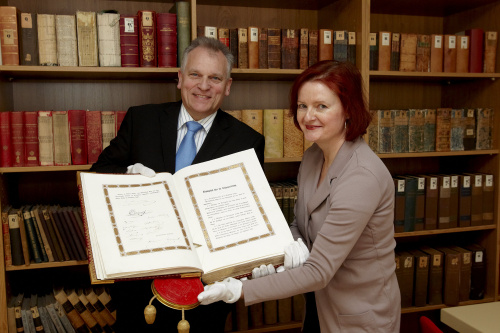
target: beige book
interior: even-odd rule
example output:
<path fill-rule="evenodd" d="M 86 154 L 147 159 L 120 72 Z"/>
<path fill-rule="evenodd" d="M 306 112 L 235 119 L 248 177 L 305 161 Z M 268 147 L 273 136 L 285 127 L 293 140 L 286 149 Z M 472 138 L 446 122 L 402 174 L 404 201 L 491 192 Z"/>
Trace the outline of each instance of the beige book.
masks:
<path fill-rule="evenodd" d="M 78 66 L 77 36 L 76 33 L 76 21 L 74 15 L 55 15 L 56 28 L 57 50 L 57 55 L 59 66 Z"/>
<path fill-rule="evenodd" d="M 40 65 L 45 66 L 58 66 L 57 55 L 56 38 L 55 19 L 55 15 L 51 14 L 37 14 L 38 41 L 39 49 L 39 61 Z"/>
<path fill-rule="evenodd" d="M 312 142 L 304 138 L 304 152 L 310 147 L 312 146 L 314 142 Z"/>
<path fill-rule="evenodd" d="M 97 20 L 98 42 L 99 61 L 99 65 L 103 67 L 121 67 L 120 32 L 119 22 L 120 18 L 120 14 L 112 13 L 97 13 Z"/>
<path fill-rule="evenodd" d="M 78 52 L 79 66 L 98 66 L 98 50 L 97 37 L 96 16 L 96 12 L 89 12 L 77 11 L 76 14 L 77 38 L 78 46 Z"/>
<path fill-rule="evenodd" d="M 93 281 L 175 274 L 201 275 L 203 282 L 210 283 L 229 277 L 249 276 L 254 268 L 263 264 L 282 265 L 284 258 L 284 247 L 293 240 L 288 224 L 274 196 L 254 150 L 249 149 L 244 151 L 183 168 L 175 173 L 157 173 L 154 178 L 147 179 L 140 175 L 103 174 L 88 172 L 78 172 L 78 179 L 84 217 L 88 232 L 89 262 Z"/>
<path fill-rule="evenodd" d="M 53 126 L 52 115 L 52 111 L 38 111 L 38 129 L 39 151 L 39 160 L 41 166 L 50 166 L 54 165 Z"/>
<path fill-rule="evenodd" d="M 235 118 L 239 120 L 240 121 L 242 121 L 242 110 L 225 110 L 225 112 L 231 115 Z"/>
<path fill-rule="evenodd" d="M 244 109 L 241 113 L 241 121 L 249 126 L 259 133 L 263 135 L 263 110 L 261 109 Z"/>
<path fill-rule="evenodd" d="M 295 126 L 293 116 L 289 115 L 289 110 L 285 108 L 283 119 L 284 117 L 283 130 L 283 141 L 284 145 L 283 152 L 283 157 L 288 158 L 294 158 L 301 157 L 303 154 L 304 139 L 303 132 Z"/>
<path fill-rule="evenodd" d="M 68 111 L 53 111 L 52 116 L 53 123 L 54 141 L 54 163 L 56 166 L 71 165 L 70 141 L 69 126 Z"/>
<path fill-rule="evenodd" d="M 101 111 L 101 119 L 102 141 L 102 150 L 104 150 L 108 145 L 109 147 L 110 142 L 116 135 L 115 129 L 116 129 L 115 123 L 116 121 L 116 115 L 115 111 Z"/>
<path fill-rule="evenodd" d="M 263 109 L 263 125 L 265 140 L 265 145 L 264 158 L 283 158 L 283 109 Z"/>

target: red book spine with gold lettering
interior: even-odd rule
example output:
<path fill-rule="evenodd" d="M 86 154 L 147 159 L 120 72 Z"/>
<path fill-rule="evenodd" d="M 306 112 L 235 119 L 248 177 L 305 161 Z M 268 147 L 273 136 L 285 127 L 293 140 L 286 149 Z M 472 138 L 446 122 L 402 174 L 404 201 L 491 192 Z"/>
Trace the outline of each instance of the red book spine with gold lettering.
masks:
<path fill-rule="evenodd" d="M 156 19 L 157 27 L 158 57 L 158 67 L 177 67 L 177 15 L 173 13 L 158 13 Z"/>
<path fill-rule="evenodd" d="M 139 67 L 139 51 L 138 28 L 138 20 L 136 15 L 130 16 L 120 15 L 120 36 L 121 58 L 121 67 Z"/>
<path fill-rule="evenodd" d="M 24 129 L 24 111 L 16 111 L 11 113 L 11 126 L 12 146 L 13 150 L 12 151 L 13 167 L 23 167 L 25 158 Z"/>
<path fill-rule="evenodd" d="M 9 111 L 0 112 L 0 143 L 1 147 L 0 160 L 0 167 L 12 167 L 12 154 L 11 131 L 11 113 L 13 113 Z"/>
<path fill-rule="evenodd" d="M 152 11 L 138 11 L 138 22 L 139 30 L 138 28 L 139 48 L 139 61 L 140 67 L 157 67 L 157 49 L 156 26 L 156 12 Z"/>
<path fill-rule="evenodd" d="M 71 157 L 73 165 L 83 165 L 87 164 L 86 120 L 86 110 L 68 110 L 69 121 L 69 125 L 71 145 Z"/>
<path fill-rule="evenodd" d="M 24 111 L 24 130 L 25 152 L 25 157 L 24 166 L 39 166 L 39 152 L 38 129 L 38 111 Z"/>
<path fill-rule="evenodd" d="M 98 157 L 102 151 L 102 137 L 101 112 L 98 110 L 94 111 L 86 111 L 87 150 L 88 158 L 88 163 L 91 164 L 95 163 L 97 161 Z"/>

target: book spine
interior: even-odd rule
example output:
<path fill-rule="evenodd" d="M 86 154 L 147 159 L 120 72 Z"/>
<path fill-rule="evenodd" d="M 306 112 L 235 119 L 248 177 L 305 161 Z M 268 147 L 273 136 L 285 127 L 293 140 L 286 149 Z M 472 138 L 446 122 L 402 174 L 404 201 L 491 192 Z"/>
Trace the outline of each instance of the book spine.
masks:
<path fill-rule="evenodd" d="M 75 250 L 76 248 L 75 254 L 78 260 L 87 260 L 86 254 L 86 250 L 84 241 L 80 237 L 79 230 L 70 217 L 67 212 L 67 208 L 61 208 L 58 212 L 62 223 L 64 223 L 69 231 L 70 241 L 74 244 Z"/>
<path fill-rule="evenodd" d="M 137 15 L 129 16 L 121 15 L 120 20 L 120 40 L 121 62 L 121 67 L 139 67 L 139 55 L 138 32 L 138 28 Z"/>
<path fill-rule="evenodd" d="M 416 63 L 417 41 L 417 34 L 409 33 L 401 33 L 400 38 L 400 64 L 399 71 L 416 71 Z"/>
<path fill-rule="evenodd" d="M 343 62 L 347 61 L 348 39 L 349 39 L 348 32 L 347 30 L 340 30 L 338 31 L 334 31 L 333 36 L 334 36 L 333 53 L 333 58 L 334 60 Z"/>
<path fill-rule="evenodd" d="M 13 166 L 12 157 L 11 120 L 11 113 L 13 113 L 9 111 L 0 112 L 0 143 L 2 148 L 0 154 L 0 163 L 1 167 L 9 167 Z"/>
<path fill-rule="evenodd" d="M 292 116 L 289 113 L 287 108 L 282 112 L 284 113 L 283 136 L 283 144 L 284 146 L 283 151 L 283 155 L 286 159 L 287 157 L 294 158 L 301 157 L 303 154 L 303 141 L 304 136 L 302 131 L 296 127 Z"/>
<path fill-rule="evenodd" d="M 25 159 L 24 164 L 26 166 L 39 166 L 39 152 L 38 129 L 38 113 L 35 111 L 25 111 L 23 115 L 24 115 L 24 131 L 25 151 L 24 155 Z"/>
<path fill-rule="evenodd" d="M 469 36 L 456 36 L 457 40 L 457 53 L 456 72 L 461 73 L 468 73 L 469 71 Z"/>
<path fill-rule="evenodd" d="M 319 31 L 317 30 L 310 30 L 309 32 L 309 36 L 308 57 L 308 65 L 309 67 L 313 65 L 318 62 L 318 37 Z"/>
<path fill-rule="evenodd" d="M 62 255 L 62 260 L 66 261 L 70 260 L 70 257 L 62 236 L 61 232 L 56 224 L 56 222 L 53 217 L 49 208 L 50 207 L 46 207 L 42 209 L 42 213 L 44 217 L 44 218 L 52 227 L 56 236 L 57 242 L 61 251 Z"/>
<path fill-rule="evenodd" d="M 24 248 L 22 240 L 21 229 L 20 222 L 17 213 L 10 211 L 8 214 L 8 223 L 11 249 L 12 261 L 12 265 L 18 266 L 25 264 Z M 29 256 L 28 258 L 28 265 L 29 263 Z"/>
<path fill-rule="evenodd" d="M 93 307 L 99 312 L 101 316 L 111 328 L 112 328 L 116 321 L 116 320 L 108 310 L 98 298 L 94 291 L 93 287 L 88 287 L 83 290 L 83 291 L 85 295 Z"/>
<path fill-rule="evenodd" d="M 57 227 L 61 236 L 69 256 L 69 260 L 79 260 L 78 252 L 77 252 L 75 243 L 73 241 L 71 233 L 68 226 L 65 221 L 59 213 L 59 207 L 51 207 L 50 212 L 51 218 L 54 220 Z"/>
<path fill-rule="evenodd" d="M 441 152 L 446 152 L 450 151 L 450 147 L 451 141 L 450 143 L 451 133 L 451 108 L 438 108 L 436 112 L 436 151 Z"/>
<path fill-rule="evenodd" d="M 115 126 L 116 120 L 116 116 L 115 111 L 101 111 L 101 119 L 102 141 L 102 147 L 103 151 L 108 145 L 109 147 L 110 142 L 116 135 L 115 131 L 116 125 Z"/>
<path fill-rule="evenodd" d="M 91 332 L 96 333 L 103 332 L 102 327 L 98 323 L 89 310 L 83 303 L 78 296 L 75 289 L 68 289 L 66 292 L 67 298 L 78 314 L 83 320 L 85 324 Z"/>
<path fill-rule="evenodd" d="M 68 111 L 53 111 L 52 113 L 54 145 L 54 165 L 59 166 L 71 165 L 71 149 L 70 145 L 71 141 L 69 129 L 69 124 Z"/>
<path fill-rule="evenodd" d="M 426 230 L 432 230 L 437 228 L 438 214 L 438 178 L 431 176 L 426 176 L 426 186 L 425 184 L 426 192 L 426 196 L 424 228 Z"/>
<path fill-rule="evenodd" d="M 459 196 L 458 175 L 450 175 L 450 228 L 454 228 L 458 227 L 458 217 L 459 211 L 458 213 Z"/>
<path fill-rule="evenodd" d="M 408 135 L 409 143 L 409 147 L 408 152 L 424 152 L 424 123 L 425 119 L 424 116 L 424 112 L 420 109 L 410 109 L 408 112 L 409 121 L 408 123 L 409 137 Z"/>
<path fill-rule="evenodd" d="M 113 330 L 107 323 L 101 315 L 96 309 L 90 302 L 83 292 L 83 289 L 78 289 L 76 292 L 81 303 L 90 313 L 91 315 L 95 320 L 98 324 L 99 326 L 104 332 L 109 333 L 113 332 Z"/>
<path fill-rule="evenodd" d="M 42 257 L 42 261 L 44 262 L 48 262 L 49 260 L 48 253 L 47 255 L 46 249 L 46 245 L 47 241 L 46 238 L 44 243 L 44 238 L 42 237 L 42 233 L 43 231 L 39 226 L 31 211 L 31 208 L 27 208 L 22 214 L 26 214 L 29 218 L 34 227 L 34 231 L 35 229 L 37 243 Z"/>
<path fill-rule="evenodd" d="M 429 151 L 436 151 L 436 109 L 425 109 L 424 112 L 424 151 L 428 152 Z"/>
<path fill-rule="evenodd" d="M 488 108 L 478 108 L 476 111 L 476 149 L 491 149 L 492 138 L 493 120 L 493 116 L 494 114 L 492 109 Z"/>
<path fill-rule="evenodd" d="M 96 21 L 97 28 L 98 44 L 99 66 L 104 67 L 121 67 L 120 35 L 120 28 L 119 24 L 120 18 L 120 14 L 116 13 L 100 13 L 97 14 L 97 23 Z"/>
<path fill-rule="evenodd" d="M 75 15 L 55 15 L 56 33 L 57 55 L 57 61 L 60 66 L 78 66 L 78 52 Z"/>
<path fill-rule="evenodd" d="M 433 72 L 443 72 L 443 35 L 432 34 L 431 37 L 431 50 L 430 71 Z"/>
<path fill-rule="evenodd" d="M 220 41 L 229 48 L 230 46 L 229 28 L 218 28 L 218 40 Z"/>
<path fill-rule="evenodd" d="M 157 13 L 157 21 L 156 19 L 157 27 L 158 53 L 158 67 L 177 67 L 177 18 L 176 14 L 170 13 Z"/>
<path fill-rule="evenodd" d="M 393 150 L 392 145 L 392 138 L 394 130 L 394 122 L 393 113 L 389 110 L 378 110 L 377 114 L 378 118 L 378 145 L 379 143 L 378 150 L 379 153 L 392 153 Z"/>
<path fill-rule="evenodd" d="M 283 158 L 283 109 L 263 109 L 263 133 L 265 137 L 266 141 L 266 145 L 264 155 L 267 158 Z"/>
<path fill-rule="evenodd" d="M 86 111 L 86 129 L 88 161 L 89 164 L 92 164 L 96 162 L 99 156 L 102 151 L 102 134 L 101 111 Z"/>
<path fill-rule="evenodd" d="M 309 52 L 308 54 L 309 40 L 309 29 L 305 28 L 301 28 L 299 31 L 299 69 L 306 69 L 308 66 Z"/>
<path fill-rule="evenodd" d="M 23 167 L 25 160 L 25 153 L 24 130 L 24 111 L 17 111 L 11 113 L 11 121 L 12 153 L 13 167 Z"/>
<path fill-rule="evenodd" d="M 83 165 L 87 164 L 87 155 L 86 128 L 86 110 L 68 110 L 68 117 L 70 137 L 71 159 L 73 165 Z"/>
<path fill-rule="evenodd" d="M 267 69 L 268 67 L 268 28 L 259 28 L 259 68 L 262 69 Z"/>
<path fill-rule="evenodd" d="M 252 27 L 248 27 L 248 37 L 247 35 L 248 43 L 248 68 L 253 69 L 258 69 L 259 67 L 259 29 L 260 28 L 251 26 Z"/>
<path fill-rule="evenodd" d="M 439 183 L 438 188 L 439 197 L 438 195 L 438 223 L 437 225 L 438 229 L 443 229 L 450 228 L 450 207 L 451 185 L 450 176 L 439 176 L 438 179 Z"/>
<path fill-rule="evenodd" d="M 138 20 L 139 28 L 138 32 L 139 36 L 139 61 L 140 67 L 157 67 L 157 49 L 156 26 L 156 12 L 152 11 L 138 11 Z"/>
<path fill-rule="evenodd" d="M 456 72 L 457 53 L 456 36 L 454 35 L 444 35 L 443 62 L 443 72 Z"/>
<path fill-rule="evenodd" d="M 191 24 L 190 1 L 176 1 L 175 5 L 177 17 L 177 23 L 178 53 L 177 60 L 178 58 L 178 65 L 180 68 L 180 62 L 185 49 L 189 46 L 191 39 Z M 237 57 L 234 58 L 237 59 Z"/>
<path fill-rule="evenodd" d="M 35 207 L 30 211 L 31 217 L 32 219 L 37 228 L 41 238 L 41 244 L 43 244 L 43 249 L 45 252 L 48 261 L 51 262 L 55 261 L 52 250 L 53 246 L 52 240 L 50 239 L 50 235 L 47 230 L 46 225 L 43 225 L 41 220 L 36 212 L 36 207 Z"/>
<path fill-rule="evenodd" d="M 96 16 L 96 12 L 90 12 L 76 11 L 76 20 L 78 52 L 78 60 L 79 66 L 88 67 L 99 66 L 97 33 Z"/>
<path fill-rule="evenodd" d="M 37 15 L 30 13 L 21 13 L 20 20 L 21 37 L 20 50 L 20 65 L 37 66 L 39 63 L 38 37 L 37 28 Z"/>
<path fill-rule="evenodd" d="M 450 117 L 450 151 L 464 151 L 464 141 L 463 143 L 464 135 L 464 129 L 465 125 L 464 110 L 462 109 L 452 109 Z"/>
<path fill-rule="evenodd" d="M 11 244 L 11 239 L 9 227 L 8 209 L 6 209 L 1 212 L 2 228 L 3 241 L 4 257 L 5 266 L 8 267 L 13 265 L 12 255 Z M 17 262 L 18 258 L 16 258 Z"/>
<path fill-rule="evenodd" d="M 43 260 L 40 246 L 34 225 L 29 212 L 27 211 L 22 212 L 28 241 L 30 245 L 31 251 L 35 263 L 41 263 Z"/>
<path fill-rule="evenodd" d="M 261 134 L 263 134 L 263 110 L 259 109 L 245 109 L 241 111 L 241 121 L 256 131 Z"/>
<path fill-rule="evenodd" d="M 402 179 L 398 179 L 394 178 L 395 193 L 394 214 L 394 229 L 395 233 L 404 232 L 405 226 L 404 228 L 405 222 L 405 208 L 406 204 L 405 202 L 406 198 L 405 193 L 405 181 Z"/>
<path fill-rule="evenodd" d="M 392 139 L 392 152 L 397 153 L 401 153 L 408 152 L 409 148 L 409 136 L 408 123 L 409 125 L 408 110 L 392 110 L 392 117 L 394 120 L 394 125 Z"/>
<path fill-rule="evenodd" d="M 299 41 L 298 30 L 294 29 L 282 29 L 282 41 L 281 54 L 282 58 L 281 62 L 282 66 L 282 69 L 299 69 Z"/>
<path fill-rule="evenodd" d="M 19 52 L 20 37 L 19 34 L 19 12 L 16 7 L 10 6 L 0 6 L 0 29 L 3 33 L 1 39 L 1 45 L 2 65 L 20 65 Z"/>
<path fill-rule="evenodd" d="M 54 296 L 57 302 L 65 313 L 71 324 L 76 331 L 76 332 L 81 333 L 88 332 L 85 322 L 82 318 L 69 299 L 65 292 L 62 288 L 60 289 L 54 289 Z"/>
<path fill-rule="evenodd" d="M 238 28 L 238 68 L 246 69 L 249 68 L 248 49 L 248 29 L 246 28 Z"/>
<path fill-rule="evenodd" d="M 494 224 L 494 210 L 495 206 L 494 193 L 494 176 L 491 174 L 482 175 L 484 179 L 483 184 L 483 193 L 482 216 L 482 225 L 490 225 Z"/>
<path fill-rule="evenodd" d="M 333 60 L 333 30 L 331 29 L 321 29 L 319 30 L 318 53 L 318 59 L 319 61 L 326 60 Z"/>
<path fill-rule="evenodd" d="M 400 55 L 400 33 L 393 32 L 392 34 L 391 49 L 391 65 L 390 70 L 393 71 L 399 71 Z"/>
<path fill-rule="evenodd" d="M 381 31 L 378 34 L 379 41 L 378 42 L 379 46 L 378 51 L 378 70 L 383 71 L 389 71 L 391 68 L 391 57 L 392 49 L 391 42 L 392 38 L 391 36 L 391 32 Z"/>
<path fill-rule="evenodd" d="M 54 143 L 52 113 L 52 111 L 38 111 L 38 129 L 39 151 L 39 162 L 41 166 L 50 166 L 54 165 Z"/>
<path fill-rule="evenodd" d="M 484 54 L 483 73 L 495 73 L 496 63 L 497 43 L 497 39 L 498 31 L 485 31 L 484 50 Z"/>
<path fill-rule="evenodd" d="M 268 28 L 268 67 L 271 69 L 281 69 L 281 29 L 275 28 Z"/>
<path fill-rule="evenodd" d="M 370 33 L 369 36 L 369 70 L 378 70 L 379 56 L 379 48 L 378 33 Z"/>
<path fill-rule="evenodd" d="M 37 14 L 38 28 L 39 58 L 40 65 L 45 66 L 58 66 L 57 55 L 56 27 L 55 20 L 55 14 Z"/>
<path fill-rule="evenodd" d="M 470 37 L 470 45 L 469 68 L 469 72 L 474 73 L 481 73 L 483 70 L 483 63 L 484 41 L 484 30 L 477 28 L 466 30 L 466 35 Z"/>
<path fill-rule="evenodd" d="M 421 72 L 430 72 L 431 43 L 431 39 L 430 35 L 422 34 L 417 35 L 416 58 L 416 71 Z"/>

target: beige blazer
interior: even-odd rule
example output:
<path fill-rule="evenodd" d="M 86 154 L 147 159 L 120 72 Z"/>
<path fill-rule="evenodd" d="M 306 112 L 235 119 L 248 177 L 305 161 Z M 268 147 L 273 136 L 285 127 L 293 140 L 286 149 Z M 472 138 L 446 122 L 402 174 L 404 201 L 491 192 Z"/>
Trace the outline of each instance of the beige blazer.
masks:
<path fill-rule="evenodd" d="M 290 228 L 295 238 L 302 237 L 311 251 L 309 259 L 302 267 L 258 279 L 245 281 L 243 285 L 245 304 L 249 305 L 268 300 L 286 298 L 296 294 L 315 291 L 320 326 L 322 332 L 399 332 L 400 322 L 400 293 L 395 273 L 393 214 L 394 206 L 394 189 L 391 175 L 383 163 L 371 150 L 362 138 L 351 142 L 345 142 L 333 162 L 323 183 L 317 186 L 323 161 L 323 153 L 316 144 L 305 152 L 299 171 L 298 180 L 299 191 L 295 211 L 295 220 Z"/>

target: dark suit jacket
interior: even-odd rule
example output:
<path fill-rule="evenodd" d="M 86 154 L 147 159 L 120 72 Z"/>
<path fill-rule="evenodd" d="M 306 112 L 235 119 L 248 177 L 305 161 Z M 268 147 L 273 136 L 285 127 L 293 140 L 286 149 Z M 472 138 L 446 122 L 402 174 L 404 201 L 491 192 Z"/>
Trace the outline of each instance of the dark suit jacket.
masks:
<path fill-rule="evenodd" d="M 97 162 L 92 166 L 91 171 L 110 173 L 125 173 L 128 166 L 137 163 L 141 163 L 157 172 L 175 173 L 175 162 L 178 118 L 181 105 L 181 101 L 172 103 L 154 104 L 131 107 L 126 114 L 116 137 L 100 155 Z M 248 126 L 220 109 L 202 146 L 194 159 L 193 164 L 202 162 L 248 149 L 254 148 L 262 165 L 264 158 L 264 137 Z"/>

